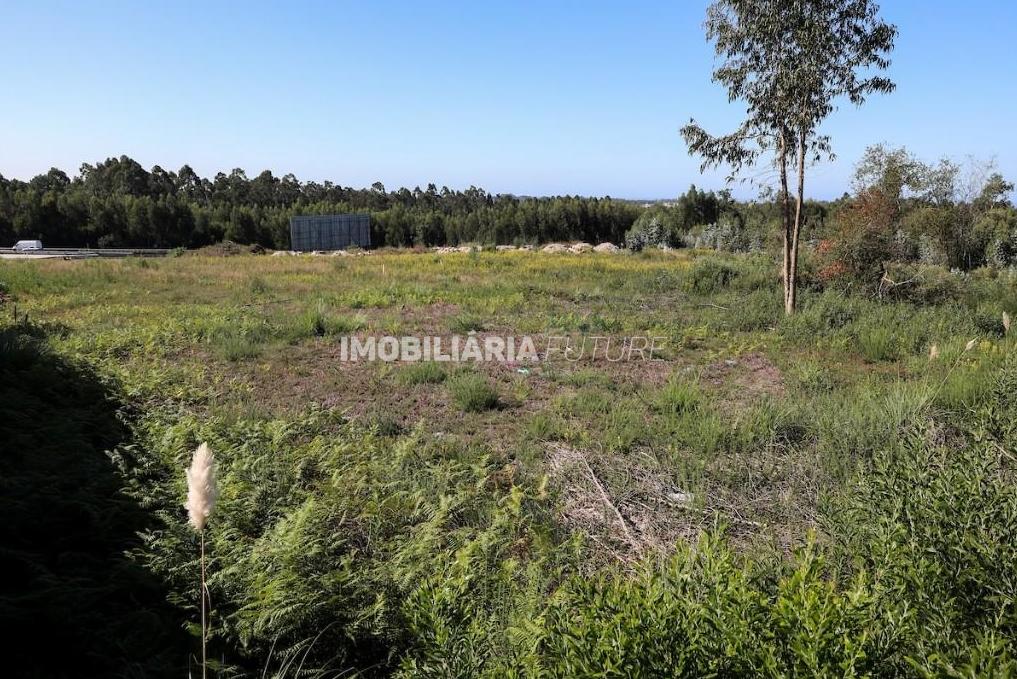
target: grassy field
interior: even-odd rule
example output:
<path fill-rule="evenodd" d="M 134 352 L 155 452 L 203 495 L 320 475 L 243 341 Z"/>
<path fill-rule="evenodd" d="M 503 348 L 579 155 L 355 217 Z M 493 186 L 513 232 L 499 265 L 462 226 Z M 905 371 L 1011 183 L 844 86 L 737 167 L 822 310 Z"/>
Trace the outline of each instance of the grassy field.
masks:
<path fill-rule="evenodd" d="M 1017 495 L 1013 486 L 1017 369 L 1002 312 L 1017 313 L 1017 276 L 980 271 L 951 283 L 950 294 L 891 301 L 834 290 L 806 289 L 798 316 L 783 318 L 776 268 L 769 259 L 680 251 L 672 253 L 557 255 L 522 252 L 456 254 L 384 253 L 361 257 L 180 257 L 157 260 L 2 262 L 6 419 L 32 420 L 21 404 L 58 377 L 37 375 L 44 363 L 65 362 L 103 392 L 124 432 L 94 445 L 93 455 L 112 445 L 116 481 L 143 516 L 142 539 L 124 538 L 131 562 L 165 591 L 169 630 L 195 620 L 197 548 L 185 525 L 183 471 L 196 444 L 208 440 L 219 461 L 223 499 L 210 527 L 213 656 L 235 672 L 294 677 L 301 671 L 418 676 L 642 676 L 707 674 L 973 674 L 1017 671 L 1011 649 L 1017 633 Z M 551 336 L 657 337 L 664 347 L 652 360 L 554 359 L 533 364 L 341 362 L 341 337 L 463 335 L 533 337 L 541 350 Z M 146 671 L 180 676 L 180 666 L 155 656 Z"/>

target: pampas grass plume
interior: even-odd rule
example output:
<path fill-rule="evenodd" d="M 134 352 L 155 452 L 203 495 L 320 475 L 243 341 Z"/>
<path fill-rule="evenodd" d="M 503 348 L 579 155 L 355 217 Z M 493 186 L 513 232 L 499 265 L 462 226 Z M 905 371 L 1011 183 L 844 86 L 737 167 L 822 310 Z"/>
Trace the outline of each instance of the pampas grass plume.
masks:
<path fill-rule="evenodd" d="M 202 679 L 207 678 L 207 641 L 209 624 L 207 616 L 207 600 L 205 538 L 203 530 L 215 506 L 219 494 L 215 476 L 215 461 L 207 443 L 202 442 L 194 453 L 191 465 L 186 472 L 188 487 L 187 501 L 184 505 L 188 512 L 188 521 L 200 536 L 201 594 L 201 653 Z"/>
<path fill-rule="evenodd" d="M 964 352 L 965 350 L 965 352 L 969 351 L 974 348 L 977 342 L 977 338 L 974 339 L 970 340 L 965 346 Z"/>
<path fill-rule="evenodd" d="M 1009 332 L 1011 324 L 1011 318 L 1009 314 L 1004 311 L 1002 315 L 1002 321 L 1004 328 L 1005 334 Z"/>
<path fill-rule="evenodd" d="M 935 343 L 930 347 L 929 356 L 929 360 L 934 360 L 938 358 L 940 354 L 938 347 Z"/>
<path fill-rule="evenodd" d="M 214 509 L 218 495 L 218 490 L 216 482 L 214 458 L 207 443 L 202 443 L 195 451 L 190 468 L 186 472 L 188 487 L 187 501 L 185 505 L 188 512 L 189 522 L 194 529 L 199 532 L 203 531 L 209 517 Z"/>

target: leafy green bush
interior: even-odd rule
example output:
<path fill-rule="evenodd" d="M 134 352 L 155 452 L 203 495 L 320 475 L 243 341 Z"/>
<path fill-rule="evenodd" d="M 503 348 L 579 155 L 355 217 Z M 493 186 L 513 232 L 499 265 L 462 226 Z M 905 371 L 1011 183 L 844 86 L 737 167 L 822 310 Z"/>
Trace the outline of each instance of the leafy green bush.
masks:
<path fill-rule="evenodd" d="M 800 552 L 790 572 L 772 584 L 744 564 L 715 536 L 682 548 L 661 567 L 647 566 L 638 577 L 610 576 L 592 579 L 574 578 L 566 583 L 545 615 L 538 653 L 542 676 L 560 677 L 759 676 L 824 676 L 863 675 L 878 668 L 887 651 L 869 630 L 874 609 L 871 588 L 864 579 L 842 584 L 827 579 L 823 560 L 812 547 Z"/>
<path fill-rule="evenodd" d="M 625 235 L 625 246 L 629 249 L 636 252 L 651 248 L 674 248 L 681 247 L 683 243 L 683 230 L 679 212 L 672 208 L 659 206 L 644 211 L 636 220 Z"/>
<path fill-rule="evenodd" d="M 182 470 L 196 441 L 208 441 L 217 459 L 222 493 L 206 534 L 213 606 L 210 653 L 243 674 L 273 673 L 291 657 L 308 672 L 357 668 L 390 671 L 414 644 L 412 601 L 419 601 L 418 589 L 437 583 L 451 595 L 451 584 L 442 577 L 459 560 L 472 564 L 471 553 L 488 554 L 481 562 L 501 563 L 501 550 L 519 540 L 518 530 L 535 537 L 540 529 L 523 527 L 524 506 L 483 482 L 497 470 L 482 452 L 448 441 L 435 441 L 418 430 L 396 440 L 346 423 L 337 412 L 313 409 L 291 420 L 233 421 L 217 418 L 196 418 L 169 411 L 152 413 L 137 425 L 138 445 L 121 449 L 118 456 L 132 495 L 154 510 L 160 524 L 148 532 L 138 559 L 170 587 L 170 601 L 195 620 L 197 547 L 179 502 L 185 493 Z M 471 590 L 471 605 L 482 605 L 480 583 Z M 475 578 L 488 572 L 479 566 Z"/>
<path fill-rule="evenodd" d="M 484 323 L 481 317 L 468 314 L 461 314 L 454 317 L 450 322 L 449 328 L 451 332 L 464 334 L 473 331 L 479 331 L 484 329 Z"/>
<path fill-rule="evenodd" d="M 739 269 L 729 262 L 716 257 L 701 257 L 696 259 L 692 265 L 685 273 L 683 281 L 683 287 L 686 291 L 698 294 L 710 294 L 727 287 L 740 273 Z"/>

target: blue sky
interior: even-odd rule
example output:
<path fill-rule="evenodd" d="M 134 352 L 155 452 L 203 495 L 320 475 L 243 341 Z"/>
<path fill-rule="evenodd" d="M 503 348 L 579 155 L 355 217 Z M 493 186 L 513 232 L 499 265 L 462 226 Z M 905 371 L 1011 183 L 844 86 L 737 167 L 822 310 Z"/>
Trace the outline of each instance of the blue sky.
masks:
<path fill-rule="evenodd" d="M 723 173 L 699 176 L 697 160 L 688 157 L 677 129 L 693 115 L 713 132 L 734 128 L 742 112 L 710 78 L 714 56 L 701 31 L 706 1 L 548 2 L 335 2 L 153 3 L 5 2 L 0 23 L 0 58 L 6 68 L 0 103 L 0 175 L 26 179 L 55 165 L 72 173 L 83 163 L 123 154 L 173 170 L 188 162 L 203 176 L 243 166 L 251 176 L 264 169 L 359 187 L 380 180 L 389 188 L 437 183 L 461 189 L 472 184 L 494 191 L 537 195 L 569 193 L 637 198 L 673 197 L 691 184 L 722 188 Z M 847 189 L 853 164 L 867 145 L 882 141 L 903 145 L 929 161 L 941 156 L 995 158 L 1004 175 L 1017 179 L 1016 3 L 998 1 L 883 2 L 883 14 L 901 29 L 890 74 L 899 85 L 894 94 L 872 98 L 861 110 L 845 103 L 825 125 L 839 158 L 813 169 L 808 195 L 833 198 Z M 754 196 L 755 189 L 740 187 L 737 195 Z"/>

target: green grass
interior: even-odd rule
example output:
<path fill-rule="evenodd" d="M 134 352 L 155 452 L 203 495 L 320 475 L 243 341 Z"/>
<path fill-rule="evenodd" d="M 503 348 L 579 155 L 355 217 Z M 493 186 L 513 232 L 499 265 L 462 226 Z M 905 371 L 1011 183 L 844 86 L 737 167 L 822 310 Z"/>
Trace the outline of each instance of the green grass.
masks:
<path fill-rule="evenodd" d="M 397 376 L 398 382 L 405 385 L 434 384 L 443 382 L 447 376 L 445 369 L 438 363 L 430 361 L 413 363 L 399 369 Z"/>
<path fill-rule="evenodd" d="M 1013 344 L 1001 329 L 1001 309 L 1017 310 L 1017 277 L 1007 274 L 952 277 L 949 295 L 888 300 L 830 290 L 802 289 L 800 313 L 783 318 L 776 268 L 765 258 L 683 252 L 569 257 L 483 252 L 461 257 L 386 252 L 351 258 L 181 257 L 154 261 L 0 262 L 0 288 L 13 298 L 0 307 L 0 322 L 9 327 L 13 303 L 32 320 L 0 335 L 0 352 L 13 366 L 27 360 L 26 343 L 37 343 L 55 360 L 84 367 L 114 402 L 109 413 L 127 426 L 116 447 L 117 484 L 153 521 L 132 557 L 175 610 L 175 630 L 195 621 L 194 540 L 182 524 L 183 466 L 194 445 L 209 440 L 221 464 L 222 500 L 209 529 L 215 656 L 240 677 L 277 672 L 287 658 L 306 657 L 305 670 L 340 668 L 404 676 L 572 676 L 613 666 L 623 675 L 685 674 L 919 676 L 1005 674 L 1012 666 L 1014 592 L 1006 572 L 1016 540 L 1012 462 L 1015 417 Z M 664 337 L 657 361 L 564 360 L 518 365 L 345 363 L 338 356 L 345 335 L 460 336 L 468 333 L 532 335 L 542 352 L 550 335 Z M 77 445 L 92 415 L 87 388 L 72 406 L 81 413 L 68 440 Z M 46 401 L 46 385 L 23 379 L 18 389 L 39 389 L 42 397 L 6 399 L 3 407 Z"/>
<path fill-rule="evenodd" d="M 499 407 L 499 398 L 498 393 L 482 375 L 469 372 L 465 372 L 452 376 L 448 381 L 447 386 L 452 399 L 463 412 L 475 413 L 493 409 Z"/>

